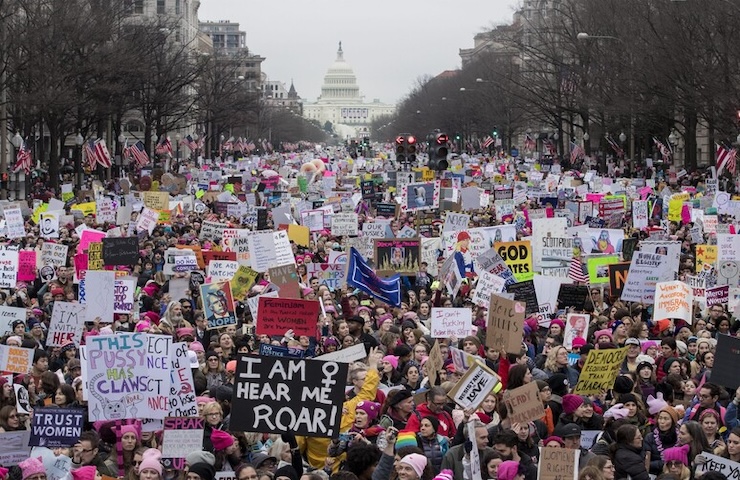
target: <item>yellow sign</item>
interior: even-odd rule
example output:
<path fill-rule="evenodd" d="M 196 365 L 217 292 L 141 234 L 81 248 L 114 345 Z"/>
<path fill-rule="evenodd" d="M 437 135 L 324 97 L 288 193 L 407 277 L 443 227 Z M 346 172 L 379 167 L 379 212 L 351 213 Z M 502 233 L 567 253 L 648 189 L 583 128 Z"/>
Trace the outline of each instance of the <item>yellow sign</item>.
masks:
<path fill-rule="evenodd" d="M 668 220 L 671 221 L 680 222 L 682 218 L 683 200 L 673 198 L 669 200 L 668 213 Z"/>
<path fill-rule="evenodd" d="M 47 203 L 43 203 L 33 210 L 31 218 L 34 224 L 38 225 L 40 221 L 40 217 L 41 213 L 45 212 L 49 209 L 49 204 Z"/>
<path fill-rule="evenodd" d="M 715 266 L 718 258 L 718 249 L 716 245 L 709 245 L 703 244 L 696 246 L 696 272 L 698 273 L 704 270 L 709 270 L 713 266 Z"/>
<path fill-rule="evenodd" d="M 200 199 L 201 198 L 205 195 L 205 191 L 198 189 L 195 194 L 196 199 Z"/>
<path fill-rule="evenodd" d="M 88 246 L 88 270 L 103 270 L 103 246 L 102 242 L 90 242 Z"/>
<path fill-rule="evenodd" d="M 169 192 L 149 191 L 143 192 L 143 199 L 145 206 L 150 208 L 154 210 L 169 210 Z"/>
<path fill-rule="evenodd" d="M 233 296 L 233 299 L 243 301 L 246 297 L 250 289 L 254 284 L 259 274 L 259 273 L 246 266 L 240 265 L 230 282 Z"/>
<path fill-rule="evenodd" d="M 83 216 L 94 215 L 96 212 L 96 202 L 88 202 L 84 203 L 77 204 L 71 207 L 71 210 L 77 210 L 82 212 Z"/>
<path fill-rule="evenodd" d="M 158 223 L 161 224 L 171 224 L 171 211 L 169 210 L 160 210 L 159 212 Z"/>
<path fill-rule="evenodd" d="M 288 236 L 289 240 L 295 243 L 300 246 L 307 247 L 309 246 L 310 232 L 309 228 L 305 226 L 290 224 L 288 227 Z"/>
<path fill-rule="evenodd" d="M 517 242 L 500 242 L 494 244 L 494 248 L 513 272 L 516 279 L 519 282 L 525 281 L 533 279 L 534 275 L 532 260 L 532 249 L 530 241 L 519 241 Z"/>
<path fill-rule="evenodd" d="M 619 349 L 590 350 L 573 393 L 579 395 L 586 395 L 599 394 L 610 390 L 613 386 L 622 364 L 626 356 L 629 347 L 624 347 Z"/>

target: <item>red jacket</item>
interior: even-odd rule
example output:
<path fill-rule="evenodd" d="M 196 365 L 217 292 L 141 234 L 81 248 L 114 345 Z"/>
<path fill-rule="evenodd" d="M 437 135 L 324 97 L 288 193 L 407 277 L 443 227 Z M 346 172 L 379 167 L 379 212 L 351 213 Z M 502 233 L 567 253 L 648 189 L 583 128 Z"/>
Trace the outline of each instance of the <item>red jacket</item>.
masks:
<path fill-rule="evenodd" d="M 437 433 L 448 438 L 453 438 L 456 433 L 456 427 L 450 414 L 444 410 L 437 414 L 432 413 L 428 408 L 426 403 L 422 403 L 416 408 L 416 412 L 411 414 L 407 423 L 405 431 L 414 432 L 419 432 L 421 419 L 427 416 L 432 416 L 438 419 L 440 423 L 440 426 Z"/>

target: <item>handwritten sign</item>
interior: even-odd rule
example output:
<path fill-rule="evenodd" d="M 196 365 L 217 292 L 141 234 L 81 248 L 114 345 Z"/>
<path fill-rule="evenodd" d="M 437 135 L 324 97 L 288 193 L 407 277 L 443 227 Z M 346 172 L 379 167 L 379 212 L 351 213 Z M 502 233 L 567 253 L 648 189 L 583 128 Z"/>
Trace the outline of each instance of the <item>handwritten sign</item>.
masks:
<path fill-rule="evenodd" d="M 691 324 L 692 316 L 693 291 L 691 287 L 682 281 L 671 281 L 656 283 L 654 311 L 654 320 L 667 319 L 683 319 Z"/>
<path fill-rule="evenodd" d="M 66 245 L 46 242 L 42 245 L 41 254 L 41 266 L 66 266 L 67 260 L 68 246 Z"/>
<path fill-rule="evenodd" d="M 231 280 L 239 267 L 239 263 L 237 261 L 227 260 L 213 260 L 208 263 L 208 274 L 211 279 L 211 282 L 222 282 Z"/>
<path fill-rule="evenodd" d="M 728 479 L 735 480 L 740 480 L 740 463 L 735 462 L 725 458 L 720 457 L 716 455 L 707 453 L 702 453 L 702 456 L 708 460 L 705 463 L 701 464 L 697 467 L 697 475 L 709 472 L 718 472 Z"/>
<path fill-rule="evenodd" d="M 260 297 L 259 302 L 259 310 L 256 330 L 258 335 L 284 335 L 287 330 L 292 329 L 296 336 L 303 335 L 315 337 L 317 333 L 317 324 L 320 307 L 319 302 L 306 300 Z"/>
<path fill-rule="evenodd" d="M 37 256 L 35 251 L 22 250 L 18 252 L 19 256 L 17 279 L 19 281 L 33 282 L 36 277 L 36 262 Z"/>
<path fill-rule="evenodd" d="M 521 423 L 525 424 L 531 421 L 540 419 L 545 415 L 544 406 L 539 395 L 539 389 L 535 381 L 512 390 L 506 390 L 503 395 L 503 400 L 505 404 L 508 414 L 507 418 L 513 423 Z"/>
<path fill-rule="evenodd" d="M 573 393 L 580 395 L 586 395 L 597 394 L 608 390 L 612 388 L 617 375 L 623 361 L 626 356 L 628 347 L 618 349 L 590 350 L 576 386 Z"/>
<path fill-rule="evenodd" d="M 462 338 L 472 334 L 472 310 L 459 308 L 433 308 L 431 311 L 431 334 L 433 338 L 448 338 L 452 336 L 458 338 Z"/>
<path fill-rule="evenodd" d="M 18 251 L 4 249 L 0 249 L 0 288 L 15 288 L 17 280 L 16 278 L 18 269 L 19 255 Z"/>
<path fill-rule="evenodd" d="M 116 238 L 103 238 L 102 243 L 103 250 L 102 253 L 103 264 L 107 266 L 112 265 L 133 265 L 137 263 L 139 259 L 139 245 L 137 237 L 118 237 Z"/>
<path fill-rule="evenodd" d="M 169 404 L 169 416 L 182 417 L 190 417 L 197 416 L 198 412 L 192 373 L 188 351 L 188 346 L 186 342 L 173 343 L 171 350 L 172 376 L 172 381 L 170 389 Z"/>
<path fill-rule="evenodd" d="M 86 305 L 77 303 L 61 302 L 54 302 L 53 310 L 46 342 L 47 346 L 61 346 L 70 341 L 79 346 L 81 342 L 84 328 L 85 311 Z"/>
<path fill-rule="evenodd" d="M 500 381 L 497 375 L 487 367 L 475 361 L 472 366 L 467 370 L 465 374 L 455 385 L 448 395 L 453 401 L 463 409 L 476 409 L 490 392 L 498 386 L 500 390 Z"/>
<path fill-rule="evenodd" d="M 538 464 L 538 471 L 537 476 L 538 480 L 577 480 L 579 472 L 579 460 L 580 450 L 552 447 L 540 447 L 540 458 Z"/>
<path fill-rule="evenodd" d="M 166 458 L 184 458 L 193 451 L 198 451 L 202 449 L 204 430 L 204 420 L 201 418 L 177 417 L 166 417 L 163 424 L 162 456 Z"/>
<path fill-rule="evenodd" d="M 7 372 L 26 374 L 31 371 L 34 349 L 0 345 L 0 370 Z"/>
<path fill-rule="evenodd" d="M 0 306 L 0 336 L 12 334 L 12 323 L 19 320 L 25 323 L 27 316 L 25 308 L 5 306 Z"/>
<path fill-rule="evenodd" d="M 492 348 L 502 349 L 510 353 L 518 354 L 522 351 L 523 327 L 526 307 L 524 303 L 508 299 L 498 295 L 491 295 L 489 308 L 486 341 L 486 345 Z"/>

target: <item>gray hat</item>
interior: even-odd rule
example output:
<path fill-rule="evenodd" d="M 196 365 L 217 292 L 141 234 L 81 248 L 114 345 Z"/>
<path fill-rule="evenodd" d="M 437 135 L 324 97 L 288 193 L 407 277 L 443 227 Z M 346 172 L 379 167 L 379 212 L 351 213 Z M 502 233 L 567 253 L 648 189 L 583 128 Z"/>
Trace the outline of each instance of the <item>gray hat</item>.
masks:
<path fill-rule="evenodd" d="M 194 451 L 186 456 L 186 461 L 187 465 L 193 465 L 197 463 L 205 463 L 215 466 L 215 457 L 213 453 L 206 451 Z"/>
<path fill-rule="evenodd" d="M 261 452 L 253 455 L 250 463 L 256 468 L 254 469 L 259 469 L 262 463 L 266 461 L 272 459 L 277 465 L 277 458 L 273 456 Z"/>
<path fill-rule="evenodd" d="M 570 424 L 561 425 L 556 428 L 554 432 L 555 435 L 563 439 L 571 437 L 581 437 L 581 427 L 574 423 L 568 423 Z"/>

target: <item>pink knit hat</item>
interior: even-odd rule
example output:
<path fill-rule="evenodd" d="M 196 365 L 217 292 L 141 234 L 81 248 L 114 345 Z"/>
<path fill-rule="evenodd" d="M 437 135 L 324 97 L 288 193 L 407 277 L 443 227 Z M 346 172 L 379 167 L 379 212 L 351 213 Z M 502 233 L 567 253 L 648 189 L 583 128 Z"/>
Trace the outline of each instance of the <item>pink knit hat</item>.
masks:
<path fill-rule="evenodd" d="M 688 453 L 691 446 L 687 444 L 679 447 L 668 448 L 663 451 L 663 458 L 664 462 L 675 461 L 680 461 L 684 466 L 688 466 L 689 463 L 688 458 Z"/>
<path fill-rule="evenodd" d="M 234 443 L 233 437 L 228 433 L 218 429 L 214 429 L 211 434 L 211 440 L 213 447 L 215 451 L 224 451 Z"/>
<path fill-rule="evenodd" d="M 120 435 L 122 438 L 125 434 L 130 433 L 134 434 L 138 442 L 141 438 L 141 431 L 140 424 L 130 424 L 128 425 L 124 425 L 120 427 Z"/>
<path fill-rule="evenodd" d="M 393 367 L 395 369 L 397 369 L 399 360 L 399 357 L 394 355 L 385 355 L 387 356 L 383 357 L 382 361 L 390 363 Z"/>
<path fill-rule="evenodd" d="M 46 475 L 46 471 L 40 457 L 37 458 L 31 457 L 18 464 L 22 471 L 22 479 L 25 480 L 25 479 L 38 474 L 42 474 Z"/>
<path fill-rule="evenodd" d="M 142 461 L 139 466 L 138 471 L 140 473 L 147 469 L 151 469 L 156 471 L 161 477 L 163 469 L 161 462 L 160 464 L 161 455 L 160 451 L 154 448 L 150 448 L 145 450 L 142 456 L 143 457 Z"/>
<path fill-rule="evenodd" d="M 424 455 L 412 453 L 402 458 L 399 463 L 404 463 L 412 467 L 412 468 L 420 479 L 423 476 L 424 470 L 427 464 L 427 459 Z"/>
<path fill-rule="evenodd" d="M 369 420 L 372 421 L 378 416 L 380 409 L 380 404 L 375 402 L 369 401 L 361 401 L 356 405 L 356 410 L 361 410 L 365 412 L 368 416 Z"/>
<path fill-rule="evenodd" d="M 562 402 L 563 412 L 567 415 L 573 414 L 584 402 L 583 396 L 578 395 L 568 394 L 562 397 Z"/>
<path fill-rule="evenodd" d="M 610 342 L 613 338 L 612 332 L 608 329 L 605 329 L 597 331 L 594 334 L 594 338 L 597 343 L 600 336 L 608 336 L 610 340 Z"/>
<path fill-rule="evenodd" d="M 200 352 L 205 353 L 205 350 L 203 346 L 200 342 L 196 341 L 190 343 L 189 348 L 191 351 L 196 352 Z"/>
<path fill-rule="evenodd" d="M 95 466 L 89 465 L 91 466 L 86 466 L 75 469 L 71 471 L 72 476 L 74 480 L 95 480 L 95 475 L 96 477 L 97 470 Z"/>
<path fill-rule="evenodd" d="M 505 461 L 498 466 L 497 472 L 497 476 L 498 480 L 514 480 L 518 472 L 519 466 L 519 462 L 508 460 L 510 461 Z"/>

